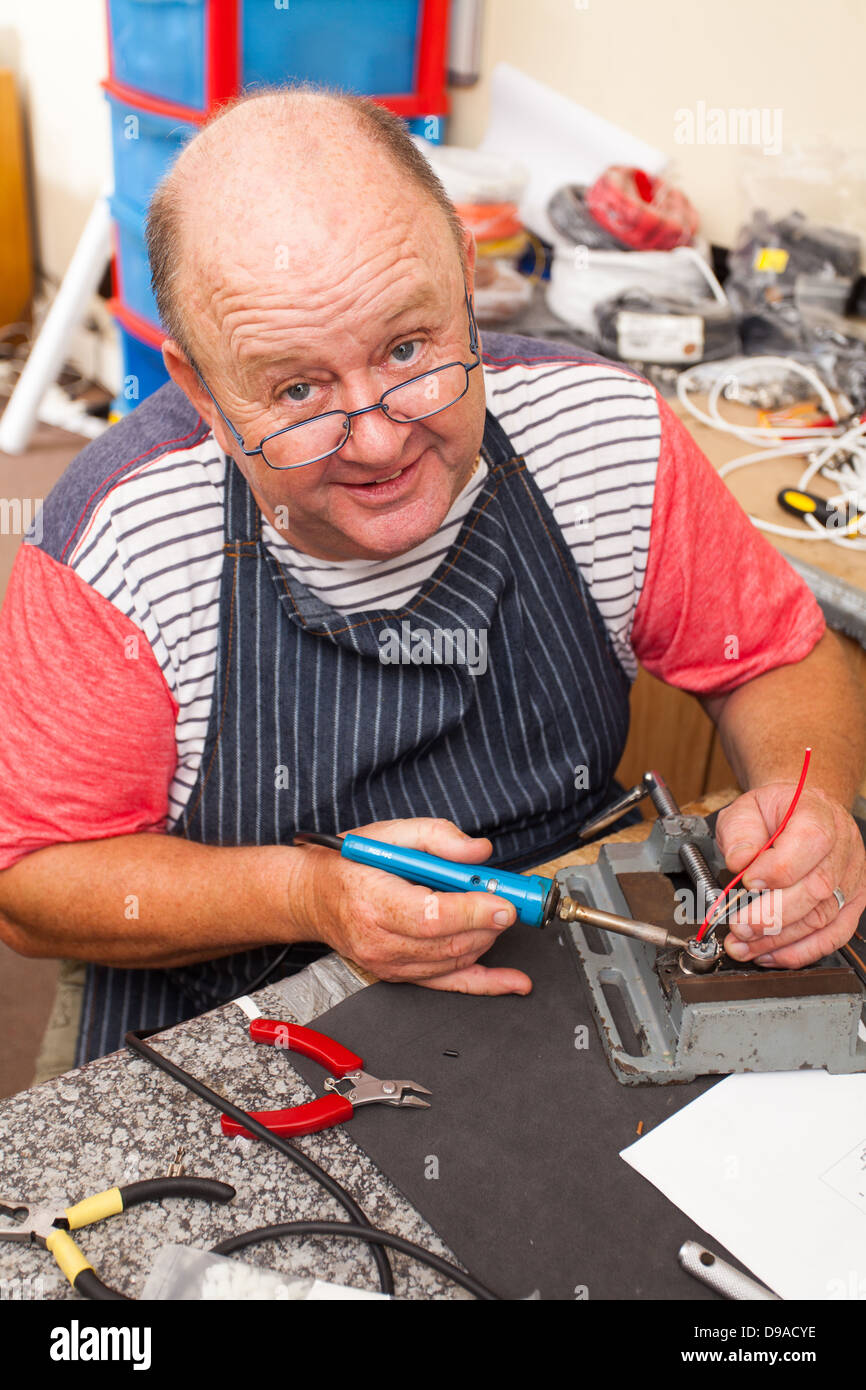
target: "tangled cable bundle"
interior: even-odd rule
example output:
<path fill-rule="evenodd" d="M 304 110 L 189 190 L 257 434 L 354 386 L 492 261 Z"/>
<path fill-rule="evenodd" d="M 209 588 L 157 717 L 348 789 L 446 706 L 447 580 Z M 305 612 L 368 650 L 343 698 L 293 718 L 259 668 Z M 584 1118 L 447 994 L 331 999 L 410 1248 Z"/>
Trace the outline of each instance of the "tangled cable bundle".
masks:
<path fill-rule="evenodd" d="M 562 186 L 555 191 L 547 206 L 548 216 L 555 230 L 574 243 L 592 249 L 625 250 L 624 243 L 603 228 L 590 213 L 586 205 L 586 187 L 570 184 Z"/>
<path fill-rule="evenodd" d="M 818 474 L 839 489 L 827 502 L 841 513 L 853 510 L 859 513 L 866 511 L 866 412 L 841 419 L 837 404 L 816 371 L 792 357 L 761 356 L 736 359 L 724 365 L 707 391 L 706 408 L 701 410 L 692 397 L 698 385 L 700 367 L 686 368 L 677 379 L 677 396 L 690 414 L 702 423 L 758 447 L 754 451 L 734 459 L 717 469 L 720 477 L 773 458 L 802 458 L 807 465 L 794 486 L 804 492 Z M 827 426 L 803 426 L 787 423 L 776 426 L 739 424 L 722 416 L 718 402 L 725 386 L 764 376 L 769 372 L 799 375 L 817 397 L 830 422 Z M 765 532 L 787 538 L 832 544 L 847 550 L 866 550 L 866 537 L 863 533 L 849 534 L 845 528 L 835 530 L 820 524 L 814 517 L 804 513 L 803 524 L 796 527 L 784 526 L 751 514 L 753 525 Z"/>
<path fill-rule="evenodd" d="M 683 193 L 662 179 L 652 177 L 642 170 L 623 166 L 610 166 L 586 192 L 586 206 L 597 223 L 631 249 L 650 250 L 667 250 L 690 243 L 698 229 L 699 219 L 695 209 Z"/>
<path fill-rule="evenodd" d="M 457 211 L 463 224 L 472 232 L 478 242 L 507 240 L 525 234 L 525 229 L 516 205 L 512 202 L 495 203 L 457 204 Z"/>

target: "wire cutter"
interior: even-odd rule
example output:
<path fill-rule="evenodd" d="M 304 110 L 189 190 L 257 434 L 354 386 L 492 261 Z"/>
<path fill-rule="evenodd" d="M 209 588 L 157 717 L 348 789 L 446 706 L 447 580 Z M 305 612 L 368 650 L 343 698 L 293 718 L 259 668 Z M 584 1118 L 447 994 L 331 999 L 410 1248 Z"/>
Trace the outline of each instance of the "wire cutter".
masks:
<path fill-rule="evenodd" d="M 192 1197 L 219 1203 L 230 1201 L 236 1194 L 235 1188 L 219 1181 L 205 1178 L 179 1176 L 155 1178 L 105 1190 L 68 1207 L 30 1205 L 14 1199 L 0 1197 L 0 1214 L 17 1220 L 17 1225 L 0 1227 L 0 1241 L 34 1243 L 49 1250 L 63 1273 L 76 1291 L 88 1298 L 98 1300 L 127 1300 L 128 1296 L 111 1288 L 100 1279 L 69 1233 L 123 1211 L 132 1206 L 169 1197 Z"/>
<path fill-rule="evenodd" d="M 333 1074 L 325 1078 L 324 1087 L 330 1094 L 290 1108 L 249 1113 L 268 1129 L 283 1137 L 310 1134 L 342 1123 L 351 1118 L 356 1107 L 372 1103 L 428 1108 L 430 1104 L 419 1096 L 433 1094 L 426 1088 L 409 1080 L 382 1080 L 365 1073 L 363 1059 L 327 1036 L 308 1028 L 273 1019 L 255 1018 L 249 1024 L 250 1037 L 254 1040 L 303 1055 L 319 1063 Z M 223 1115 L 221 1119 L 223 1133 L 229 1136 L 255 1137 L 241 1125 Z"/>

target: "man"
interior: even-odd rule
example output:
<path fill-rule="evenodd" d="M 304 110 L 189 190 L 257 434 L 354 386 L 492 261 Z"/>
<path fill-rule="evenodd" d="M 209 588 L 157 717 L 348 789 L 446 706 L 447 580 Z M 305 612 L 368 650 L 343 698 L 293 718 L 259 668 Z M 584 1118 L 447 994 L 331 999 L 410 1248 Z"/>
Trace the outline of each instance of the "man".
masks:
<path fill-rule="evenodd" d="M 489 334 L 483 363 L 472 307 L 473 243 L 399 123 L 369 103 L 304 90 L 261 94 L 230 107 L 187 147 L 152 204 L 148 239 L 172 382 L 77 458 L 44 506 L 41 544 L 22 547 L 2 614 L 2 937 L 20 953 L 89 962 L 78 1061 L 118 1046 L 125 1028 L 175 1021 L 242 991 L 291 945 L 281 970 L 332 946 L 383 978 L 476 993 L 528 992 L 524 973 L 478 963 L 515 913 L 496 896 L 436 894 L 291 839 L 297 830 L 363 832 L 464 862 L 527 866 L 573 844 L 577 827 L 612 796 L 637 661 L 705 701 L 746 791 L 718 820 L 729 868 L 738 871 L 782 820 L 808 743 L 814 748 L 809 784 L 783 837 L 752 867 L 750 884 L 782 889 L 781 933 L 741 924 L 730 952 L 770 965 L 801 966 L 849 938 L 866 900 L 863 846 L 848 810 L 864 764 L 862 703 L 841 652 L 806 588 L 752 527 L 650 384 L 619 366 L 560 346 Z"/>

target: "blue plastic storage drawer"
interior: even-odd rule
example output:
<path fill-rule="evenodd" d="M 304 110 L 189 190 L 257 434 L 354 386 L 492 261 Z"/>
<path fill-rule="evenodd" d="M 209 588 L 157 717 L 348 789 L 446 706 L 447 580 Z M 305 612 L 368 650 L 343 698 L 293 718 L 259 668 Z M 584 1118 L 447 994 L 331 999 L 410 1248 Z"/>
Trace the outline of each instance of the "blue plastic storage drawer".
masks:
<path fill-rule="evenodd" d="M 144 225 L 141 213 L 116 196 L 111 199 L 111 210 L 116 230 L 117 267 L 119 279 L 119 292 L 122 303 L 155 327 L 159 327 L 159 317 L 151 285 L 150 270 L 144 237 Z"/>
<path fill-rule="evenodd" d="M 241 28 L 241 67 L 243 84 L 284 82 L 291 77 L 332 84 L 365 94 L 394 94 L 411 92 L 415 84 L 415 59 L 421 0 L 287 0 L 278 8 L 272 0 L 243 0 Z"/>
<path fill-rule="evenodd" d="M 160 350 L 141 340 L 117 321 L 116 325 L 120 341 L 122 369 L 121 389 L 114 403 L 115 413 L 122 414 L 128 413 L 169 380 Z"/>
<path fill-rule="evenodd" d="M 197 133 L 198 126 L 147 112 L 107 94 L 111 112 L 115 194 L 131 206 L 144 212 L 153 190 L 182 148 Z"/>
<path fill-rule="evenodd" d="M 115 80 L 140 91 L 200 110 L 205 108 L 205 22 L 206 0 L 109 0 L 109 31 Z"/>

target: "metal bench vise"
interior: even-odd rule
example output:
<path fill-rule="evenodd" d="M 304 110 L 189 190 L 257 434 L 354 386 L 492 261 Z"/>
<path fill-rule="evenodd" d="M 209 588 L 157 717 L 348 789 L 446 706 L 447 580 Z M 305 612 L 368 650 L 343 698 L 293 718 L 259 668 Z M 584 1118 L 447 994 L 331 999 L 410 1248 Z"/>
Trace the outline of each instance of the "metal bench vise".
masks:
<path fill-rule="evenodd" d="M 866 1071 L 865 993 L 857 973 L 839 952 L 801 970 L 783 970 L 736 963 L 720 946 L 727 927 L 721 927 L 700 946 L 695 945 L 696 928 L 730 876 L 706 820 L 682 813 L 661 776 L 651 773 L 582 831 L 584 839 L 611 824 L 643 796 L 650 796 L 659 814 L 646 841 L 603 844 L 595 865 L 566 867 L 555 875 L 563 896 L 575 904 L 655 924 L 682 940 L 682 949 L 663 948 L 572 919 L 564 929 L 573 945 L 606 1053 L 617 1080 L 623 1084 L 688 1082 L 703 1074 L 824 1068 L 833 1074 Z M 744 889 L 738 906 L 749 900 Z"/>

